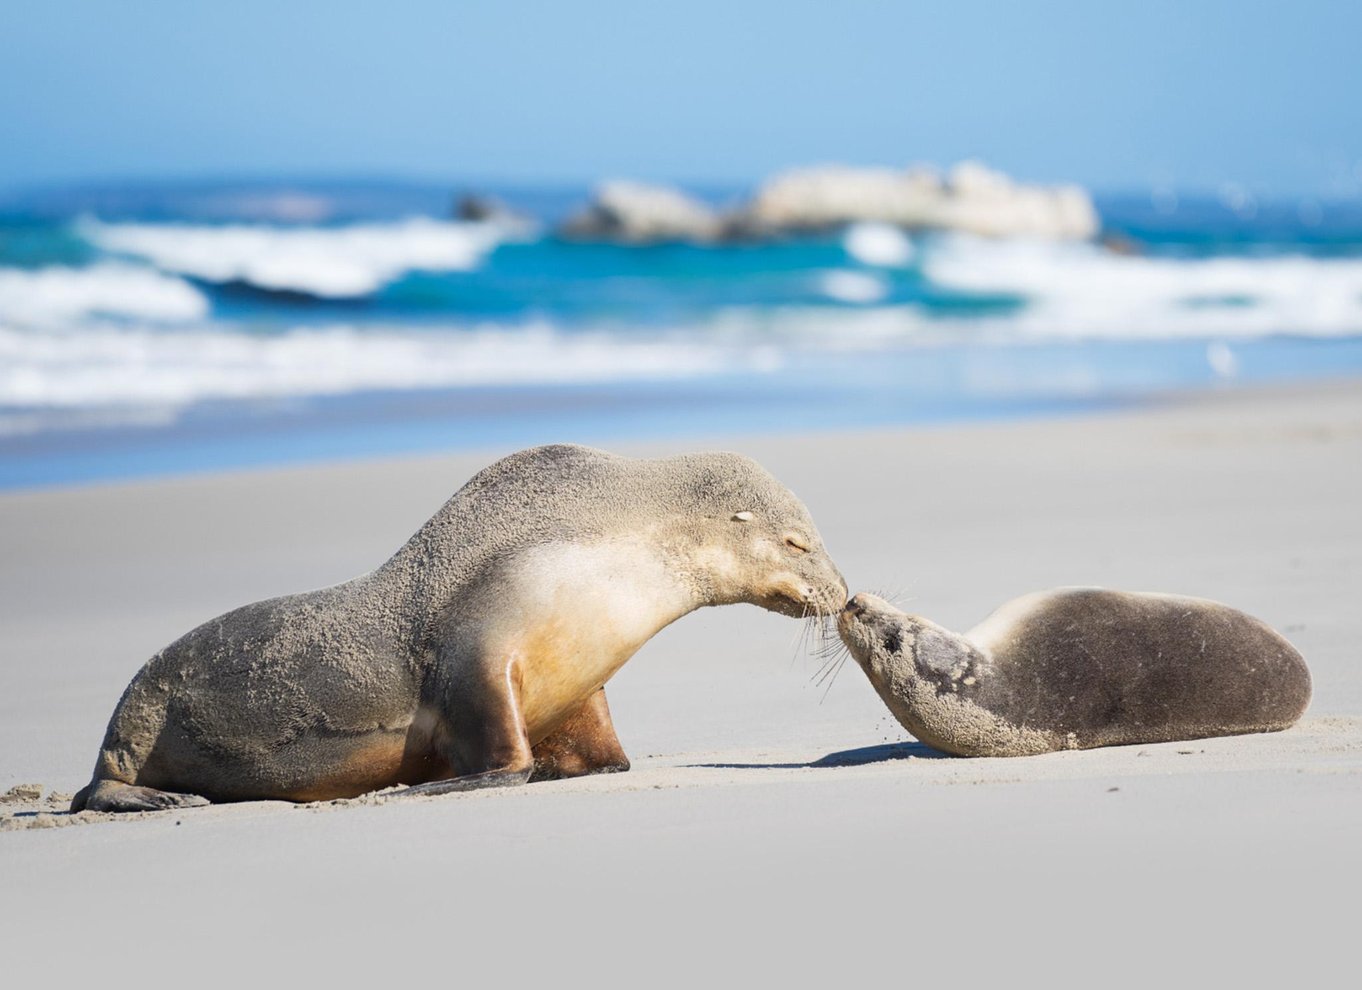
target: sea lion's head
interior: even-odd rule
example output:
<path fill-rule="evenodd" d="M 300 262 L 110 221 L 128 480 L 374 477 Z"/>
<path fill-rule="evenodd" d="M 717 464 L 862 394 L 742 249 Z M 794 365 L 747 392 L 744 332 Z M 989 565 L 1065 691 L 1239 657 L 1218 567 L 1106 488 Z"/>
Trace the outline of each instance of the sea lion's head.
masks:
<path fill-rule="evenodd" d="M 675 542 L 685 560 L 688 576 L 707 604 L 751 603 L 781 614 L 802 617 L 834 614 L 846 599 L 846 583 L 829 556 L 804 504 L 787 488 L 749 457 L 728 453 L 687 455 L 670 461 L 677 470 L 685 510 L 676 523 Z"/>
<path fill-rule="evenodd" d="M 837 617 L 838 632 L 849 651 L 877 688 L 895 690 L 914 680 L 929 682 L 940 693 L 972 695 L 979 681 L 983 656 L 974 646 L 962 637 L 921 617 L 905 614 L 878 596 L 863 592 L 851 597 Z"/>

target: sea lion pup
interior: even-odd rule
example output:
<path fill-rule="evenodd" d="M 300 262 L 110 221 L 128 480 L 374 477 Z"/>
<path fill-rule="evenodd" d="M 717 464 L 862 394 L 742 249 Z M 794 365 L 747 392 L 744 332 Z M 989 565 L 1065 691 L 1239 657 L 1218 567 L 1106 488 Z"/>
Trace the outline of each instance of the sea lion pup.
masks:
<path fill-rule="evenodd" d="M 629 768 L 610 720 L 602 685 L 657 631 L 698 607 L 747 602 L 790 616 L 832 615 L 845 600 L 846 588 L 802 503 L 753 460 L 726 452 L 640 461 L 570 444 L 523 450 L 478 473 L 382 567 L 332 588 L 249 604 L 201 625 L 154 656 L 133 679 L 113 713 L 90 785 L 75 796 L 71 810 L 134 811 L 249 799 L 327 800 L 405 783 L 414 793 L 436 793 Z"/>
<path fill-rule="evenodd" d="M 1305 710 L 1311 696 L 1311 679 L 1303 658 L 1284 638 L 1260 621 L 1221 603 L 1186 597 L 1076 588 L 1030 594 L 1009 602 L 963 636 L 926 620 L 902 613 L 874 595 L 856 594 L 837 619 L 841 637 L 895 717 L 919 740 L 944 752 L 964 756 L 1019 756 L 1055 751 L 1281 730 L 1293 724 Z"/>

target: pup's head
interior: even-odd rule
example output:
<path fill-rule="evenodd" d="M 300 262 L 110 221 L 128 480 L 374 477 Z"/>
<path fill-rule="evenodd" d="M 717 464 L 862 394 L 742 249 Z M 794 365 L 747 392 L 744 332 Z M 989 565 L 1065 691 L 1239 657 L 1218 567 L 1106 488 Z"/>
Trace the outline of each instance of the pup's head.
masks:
<path fill-rule="evenodd" d="M 877 684 L 906 683 L 908 678 L 926 679 L 940 692 L 972 694 L 978 682 L 984 656 L 964 638 L 920 617 L 903 613 L 878 596 L 862 592 L 852 597 L 837 617 L 838 630 L 843 641 L 867 675 Z"/>

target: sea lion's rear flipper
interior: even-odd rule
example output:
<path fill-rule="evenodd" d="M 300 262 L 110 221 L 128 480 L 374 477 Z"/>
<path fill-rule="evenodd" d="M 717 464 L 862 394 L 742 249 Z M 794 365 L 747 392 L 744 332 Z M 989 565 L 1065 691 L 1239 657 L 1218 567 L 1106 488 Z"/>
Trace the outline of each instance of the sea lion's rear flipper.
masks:
<path fill-rule="evenodd" d="M 209 804 L 209 800 L 199 795 L 171 792 L 106 779 L 93 782 L 74 796 L 71 807 L 72 813 L 84 810 L 107 812 L 138 812 L 201 806 Z"/>
<path fill-rule="evenodd" d="M 394 796 L 435 796 L 462 791 L 499 787 L 520 786 L 529 781 L 531 769 L 522 770 L 498 770 L 482 772 L 409 786 L 395 793 Z"/>
<path fill-rule="evenodd" d="M 594 694 L 554 732 L 533 747 L 534 762 L 533 781 L 567 778 L 592 774 L 622 772 L 630 769 L 630 763 L 619 742 L 610 715 L 603 687 Z"/>

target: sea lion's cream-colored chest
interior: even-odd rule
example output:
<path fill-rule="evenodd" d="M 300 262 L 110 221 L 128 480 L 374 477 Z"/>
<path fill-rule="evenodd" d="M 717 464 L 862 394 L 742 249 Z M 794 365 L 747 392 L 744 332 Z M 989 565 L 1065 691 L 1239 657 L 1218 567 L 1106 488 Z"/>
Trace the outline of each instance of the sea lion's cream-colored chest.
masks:
<path fill-rule="evenodd" d="M 690 610 L 693 604 L 685 586 L 654 550 L 631 542 L 609 542 L 595 545 L 561 544 L 538 548 L 518 558 L 510 576 L 517 608 L 498 625 L 491 655 L 506 657 L 509 675 L 517 678 L 522 712 L 532 745 L 546 736 L 600 687 L 656 632 Z"/>

